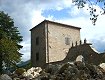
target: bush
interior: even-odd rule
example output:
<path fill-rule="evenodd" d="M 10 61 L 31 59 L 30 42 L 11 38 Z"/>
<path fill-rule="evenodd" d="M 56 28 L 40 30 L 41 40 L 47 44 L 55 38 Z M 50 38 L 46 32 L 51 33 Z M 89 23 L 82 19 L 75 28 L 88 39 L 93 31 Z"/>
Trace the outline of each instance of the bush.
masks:
<path fill-rule="evenodd" d="M 15 70 L 15 73 L 18 75 L 22 75 L 26 70 L 23 68 L 19 68 Z"/>

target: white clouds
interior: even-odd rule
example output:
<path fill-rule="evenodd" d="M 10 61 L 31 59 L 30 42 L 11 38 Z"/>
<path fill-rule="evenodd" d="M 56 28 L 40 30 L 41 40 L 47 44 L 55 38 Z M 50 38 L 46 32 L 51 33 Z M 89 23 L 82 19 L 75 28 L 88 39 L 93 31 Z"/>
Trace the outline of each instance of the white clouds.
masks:
<path fill-rule="evenodd" d="M 72 7 L 70 11 L 69 10 L 69 14 L 72 16 L 75 16 L 79 14 L 80 14 L 80 9 L 77 8 L 77 6 L 73 6 L 75 7 Z"/>
<path fill-rule="evenodd" d="M 42 11 L 38 11 L 32 10 L 31 13 L 31 18 L 32 16 L 31 20 L 31 24 L 32 24 L 30 28 L 31 28 L 38 24 L 46 18 L 41 15 Z"/>
<path fill-rule="evenodd" d="M 20 50 L 20 53 L 25 54 L 22 56 L 22 60 L 25 61 L 30 59 L 30 54 L 31 56 L 30 51 L 30 40 L 26 40 L 28 41 L 24 41 L 20 44 L 23 46 L 23 49 Z"/>
<path fill-rule="evenodd" d="M 47 10 L 52 9 L 57 10 L 61 10 L 65 8 L 70 8 L 72 4 L 72 0 L 55 0 L 57 1 L 53 0 L 38 0 L 40 1 L 35 1 L 36 5 L 37 3 L 37 8 L 41 10 Z"/>
<path fill-rule="evenodd" d="M 72 4 L 72 0 L 61 0 L 55 4 L 55 9 L 57 10 L 61 10 L 65 8 L 70 8 Z"/>
<path fill-rule="evenodd" d="M 73 5 L 72 0 L 63 0 L 64 6 L 68 7 L 72 7 L 70 6 Z"/>
<path fill-rule="evenodd" d="M 63 9 L 62 7 L 58 6 L 56 9 L 59 11 Z"/>

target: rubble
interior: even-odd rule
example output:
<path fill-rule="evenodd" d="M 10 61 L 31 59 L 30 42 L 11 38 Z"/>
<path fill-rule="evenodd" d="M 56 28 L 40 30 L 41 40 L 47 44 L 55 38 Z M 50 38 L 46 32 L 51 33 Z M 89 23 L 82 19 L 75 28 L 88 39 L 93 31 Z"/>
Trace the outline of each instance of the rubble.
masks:
<path fill-rule="evenodd" d="M 105 63 L 103 63 L 98 66 L 97 66 L 93 64 L 84 63 L 84 62 L 80 60 L 81 61 L 74 61 L 73 63 L 69 62 L 64 63 L 60 64 L 49 64 L 48 67 L 47 65 L 45 69 L 41 69 L 40 67 L 35 67 L 37 68 L 33 67 L 31 68 L 26 71 L 21 69 L 15 70 L 17 71 L 12 74 L 13 75 L 8 76 L 7 74 L 4 74 L 0 76 L 0 80 L 105 80 Z"/>
<path fill-rule="evenodd" d="M 99 66 L 105 71 L 105 63 L 101 63 Z"/>
<path fill-rule="evenodd" d="M 32 80 L 105 80 L 105 76 L 103 72 L 102 71 L 101 67 L 91 64 L 85 63 L 80 61 L 76 61 L 76 62 L 73 63 L 75 64 L 70 64 L 70 62 L 64 63 L 63 65 L 59 65 L 58 71 L 57 69 L 54 73 L 53 71 L 54 65 L 50 65 L 49 69 L 51 70 L 46 69 L 48 70 L 41 71 L 43 72 L 39 74 L 41 75 L 36 78 Z"/>
<path fill-rule="evenodd" d="M 12 80 L 12 78 L 6 74 L 2 74 L 0 77 L 0 80 Z"/>
<path fill-rule="evenodd" d="M 15 70 L 12 75 L 9 76 L 13 79 L 10 80 L 30 80 L 35 78 L 39 76 L 41 71 L 43 70 L 39 67 L 35 67 L 37 68 L 33 67 L 31 68 L 26 71 L 25 69 L 21 68 Z M 8 80 L 7 78 L 6 80 Z M 0 78 L 0 80 L 1 80 L 1 79 Z"/>
<path fill-rule="evenodd" d="M 28 72 L 25 72 L 22 74 L 24 78 L 25 77 L 28 79 L 32 79 L 37 77 L 41 74 L 38 74 L 43 70 L 39 67 L 35 67 L 37 68 L 33 67 L 30 69 L 26 71 Z"/>

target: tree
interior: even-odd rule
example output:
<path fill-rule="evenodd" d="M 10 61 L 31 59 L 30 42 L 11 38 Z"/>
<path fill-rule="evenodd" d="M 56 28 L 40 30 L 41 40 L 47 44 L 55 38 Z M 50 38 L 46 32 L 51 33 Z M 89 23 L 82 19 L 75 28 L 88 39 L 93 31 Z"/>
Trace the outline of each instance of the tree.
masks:
<path fill-rule="evenodd" d="M 11 17 L 6 14 L 2 11 L 0 11 L 0 73 L 2 73 L 2 70 L 4 66 L 10 68 L 8 67 L 12 67 L 13 66 L 17 64 L 15 63 L 18 63 L 21 59 L 21 53 L 19 53 L 19 51 L 22 47 L 22 46 L 18 44 L 22 41 L 22 35 L 21 37 L 18 29 L 18 28 L 14 26 L 14 22 L 12 18 L 11 20 Z"/>
<path fill-rule="evenodd" d="M 101 15 L 105 14 L 105 0 L 72 0 L 72 2 L 79 8 L 77 9 L 84 8 L 86 4 L 88 5 L 88 9 L 86 10 L 89 10 L 90 14 L 91 18 L 90 16 L 90 20 L 91 20 L 93 25 L 95 25 L 96 22 L 99 15 Z M 99 6 L 101 9 L 100 14 L 97 14 L 96 11 L 97 11 L 96 6 Z"/>

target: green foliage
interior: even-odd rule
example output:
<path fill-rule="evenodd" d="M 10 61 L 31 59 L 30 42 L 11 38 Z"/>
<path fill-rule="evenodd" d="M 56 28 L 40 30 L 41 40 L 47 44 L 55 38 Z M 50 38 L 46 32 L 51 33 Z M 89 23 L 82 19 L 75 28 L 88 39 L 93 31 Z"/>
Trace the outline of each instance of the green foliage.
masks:
<path fill-rule="evenodd" d="M 31 68 L 32 67 L 31 62 L 31 60 L 24 62 L 22 62 L 16 66 L 19 68 L 23 68 L 27 70 Z"/>
<path fill-rule="evenodd" d="M 23 67 L 26 69 L 30 69 L 32 66 L 31 60 L 26 66 Z"/>
<path fill-rule="evenodd" d="M 97 20 L 98 16 L 101 14 L 101 15 L 105 14 L 105 0 L 72 0 L 72 2 L 79 8 L 77 9 L 84 8 L 86 4 L 88 5 L 88 9 L 86 9 L 90 11 L 90 17 L 91 15 L 90 20 L 91 20 L 93 25 L 95 25 Z M 102 6 L 98 6 L 103 10 L 99 12 L 101 13 L 99 14 L 96 14 L 97 8 L 94 6 L 98 5 L 96 6 L 100 5 Z"/>
<path fill-rule="evenodd" d="M 2 58 L 4 63 L 5 63 L 6 68 L 7 67 L 10 67 L 14 65 L 18 62 L 20 61 L 20 55 L 18 54 L 21 54 L 17 51 L 19 50 L 17 46 L 16 47 L 16 42 L 12 41 L 12 40 L 7 38 L 6 40 L 6 38 L 2 38 L 0 41 L 1 45 L 1 50 L 3 58 Z"/>
<path fill-rule="evenodd" d="M 19 68 L 17 69 L 16 69 L 15 73 L 19 75 L 22 75 L 26 70 L 23 68 Z"/>
<path fill-rule="evenodd" d="M 16 42 L 16 43 L 20 43 L 22 40 L 22 35 L 21 37 L 18 29 L 16 29 L 18 28 L 14 26 L 14 22 L 13 19 L 9 18 L 11 17 L 7 15 L 9 14 L 6 14 L 2 11 L 0 11 L 0 31 L 4 32 L 2 33 L 0 33 L 1 37 L 5 37 L 3 36 L 7 37 L 12 40 Z M 17 44 L 20 50 L 21 47 L 22 48 L 21 46 Z"/>
<path fill-rule="evenodd" d="M 20 60 L 21 56 L 21 53 L 20 55 L 19 51 L 22 47 L 22 46 L 18 44 L 22 41 L 22 36 L 20 36 L 19 29 L 18 31 L 17 27 L 14 26 L 14 22 L 12 18 L 11 20 L 11 17 L 6 14 L 2 11 L 0 11 L 0 71 L 2 71 L 2 70 L 4 66 L 9 68 L 15 66 L 17 62 L 18 63 L 21 59 Z M 1 73 L 3 72 L 0 72 Z"/>

